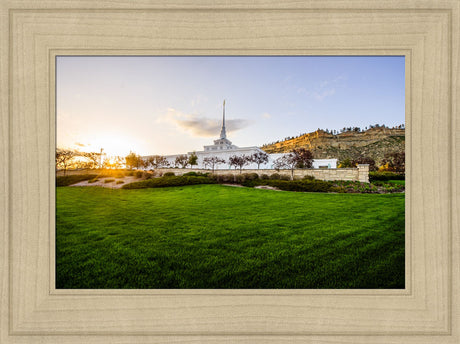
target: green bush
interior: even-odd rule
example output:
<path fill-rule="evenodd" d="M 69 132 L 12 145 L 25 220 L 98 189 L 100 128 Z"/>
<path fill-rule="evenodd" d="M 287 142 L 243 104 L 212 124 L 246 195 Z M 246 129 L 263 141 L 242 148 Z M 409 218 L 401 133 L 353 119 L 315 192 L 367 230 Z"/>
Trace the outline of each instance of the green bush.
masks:
<path fill-rule="evenodd" d="M 115 183 L 117 184 L 124 184 L 124 181 L 120 180 Z"/>
<path fill-rule="evenodd" d="M 256 173 L 244 173 L 243 175 L 245 178 L 245 180 L 255 180 L 259 179 L 259 175 Z"/>
<path fill-rule="evenodd" d="M 110 183 L 116 180 L 114 179 L 106 179 L 105 178 L 104 183 Z"/>
<path fill-rule="evenodd" d="M 369 172 L 369 180 L 370 182 L 375 181 L 379 181 L 398 180 L 405 180 L 405 176 L 404 174 L 388 171 L 384 171 L 382 172 Z"/>
<path fill-rule="evenodd" d="M 67 186 L 78 183 L 82 181 L 93 179 L 97 177 L 97 175 L 93 174 L 84 174 L 82 175 L 77 175 L 61 176 L 57 176 L 56 179 L 56 186 Z"/>
<path fill-rule="evenodd" d="M 313 176 L 305 176 L 304 175 L 303 180 L 315 180 L 317 179 Z"/>
<path fill-rule="evenodd" d="M 263 174 L 260 176 L 260 179 L 265 180 L 271 179 L 270 178 L 267 174 Z"/>
<path fill-rule="evenodd" d="M 163 174 L 163 177 L 170 177 L 175 176 L 175 173 L 173 172 L 167 172 Z"/>
<path fill-rule="evenodd" d="M 296 180 L 292 181 L 288 180 L 274 180 L 267 183 L 271 186 L 276 187 L 282 190 L 289 191 L 312 192 L 329 192 L 332 186 L 332 183 L 318 180 L 314 181 Z"/>
<path fill-rule="evenodd" d="M 124 189 L 132 189 L 155 188 L 163 187 L 180 186 L 190 185 L 205 184 L 215 184 L 216 181 L 208 177 L 184 176 L 171 176 L 167 177 L 163 177 L 136 182 L 126 184 L 121 187 Z"/>
<path fill-rule="evenodd" d="M 243 174 L 238 174 L 234 176 L 234 178 L 235 182 L 240 184 L 245 182 L 246 180 L 246 176 Z"/>
<path fill-rule="evenodd" d="M 183 176 L 209 176 L 209 173 L 196 172 L 192 171 L 190 172 L 186 172 L 188 173 L 183 174 Z"/>
<path fill-rule="evenodd" d="M 271 174 L 269 178 L 272 180 L 279 180 L 280 178 L 280 174 L 276 173 L 272 173 L 274 174 Z"/>
<path fill-rule="evenodd" d="M 288 181 L 286 180 L 291 180 L 291 177 L 285 174 L 281 174 L 280 176 L 280 180 L 284 180 Z"/>
<path fill-rule="evenodd" d="M 142 172 L 144 171 L 136 171 L 135 174 L 136 178 L 142 178 L 144 173 Z"/>
<path fill-rule="evenodd" d="M 218 182 L 227 183 L 234 183 L 236 180 L 234 175 L 232 174 L 221 174 L 223 175 L 218 175 Z"/>
<path fill-rule="evenodd" d="M 99 181 L 99 179 L 95 178 L 90 180 L 89 179 L 88 183 L 93 183 Z"/>
<path fill-rule="evenodd" d="M 134 176 L 134 171 L 129 171 L 125 174 L 128 176 Z"/>

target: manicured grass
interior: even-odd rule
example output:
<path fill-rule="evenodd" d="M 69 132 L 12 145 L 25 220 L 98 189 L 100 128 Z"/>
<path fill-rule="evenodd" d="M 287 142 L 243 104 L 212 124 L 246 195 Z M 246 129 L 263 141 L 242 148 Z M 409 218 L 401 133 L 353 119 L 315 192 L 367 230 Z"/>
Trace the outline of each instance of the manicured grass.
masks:
<path fill-rule="evenodd" d="M 56 226 L 56 288 L 312 288 L 404 288 L 404 194 L 337 194 L 284 192 L 217 185 L 195 185 L 191 186 L 133 190 L 115 190 L 97 187 L 57 187 Z"/>

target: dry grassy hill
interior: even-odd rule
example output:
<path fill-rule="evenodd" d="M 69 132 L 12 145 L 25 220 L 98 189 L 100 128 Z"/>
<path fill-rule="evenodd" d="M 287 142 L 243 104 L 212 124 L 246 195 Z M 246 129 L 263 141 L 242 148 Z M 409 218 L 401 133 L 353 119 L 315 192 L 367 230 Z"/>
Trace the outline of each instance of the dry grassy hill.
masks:
<path fill-rule="evenodd" d="M 347 158 L 354 159 L 361 157 L 369 157 L 375 160 L 378 166 L 386 153 L 401 152 L 405 151 L 405 129 L 396 129 L 379 127 L 377 128 L 372 128 L 362 132 L 356 132 L 352 131 L 341 133 L 336 135 L 320 130 L 310 133 L 305 134 L 295 138 L 278 142 L 273 144 L 266 144 L 261 147 L 266 153 L 274 153 L 289 152 L 296 148 L 305 148 L 312 151 L 314 158 L 336 158 L 340 161 Z"/>

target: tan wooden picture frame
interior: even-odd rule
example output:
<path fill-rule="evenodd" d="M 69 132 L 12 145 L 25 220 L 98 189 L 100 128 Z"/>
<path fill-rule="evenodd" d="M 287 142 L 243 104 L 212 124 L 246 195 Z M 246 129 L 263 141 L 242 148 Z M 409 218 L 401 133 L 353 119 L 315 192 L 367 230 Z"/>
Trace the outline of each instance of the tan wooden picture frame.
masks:
<path fill-rule="evenodd" d="M 459 146 L 460 2 L 456 0 L 398 1 L 313 1 L 216 1 L 80 0 L 3 0 L 0 4 L 1 44 L 0 48 L 1 108 L 0 189 L 0 343 L 212 343 L 216 342 L 243 343 L 460 343 L 460 247 L 458 190 Z M 54 289 L 55 59 L 57 55 L 404 55 L 406 63 L 406 288 L 402 290 L 58 290 Z"/>

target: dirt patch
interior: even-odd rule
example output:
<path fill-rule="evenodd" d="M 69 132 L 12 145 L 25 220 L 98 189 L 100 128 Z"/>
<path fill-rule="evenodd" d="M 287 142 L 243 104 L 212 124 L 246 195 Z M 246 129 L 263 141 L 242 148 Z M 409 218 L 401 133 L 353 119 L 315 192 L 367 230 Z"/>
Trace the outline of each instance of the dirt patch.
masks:
<path fill-rule="evenodd" d="M 256 186 L 253 188 L 258 189 L 263 189 L 268 190 L 281 191 L 281 190 L 275 187 L 270 186 L 266 185 L 259 185 L 261 186 Z"/>
<path fill-rule="evenodd" d="M 72 186 L 79 186 L 77 187 L 86 186 L 99 186 L 108 188 L 117 189 L 121 188 L 123 185 L 137 181 L 141 181 L 142 179 L 134 177 L 135 176 L 126 176 L 122 178 L 106 177 L 100 178 L 96 181 L 91 183 L 88 181 L 84 181 L 71 185 Z M 105 180 L 111 180 L 109 179 L 114 179 L 113 181 L 109 182 L 106 183 Z M 118 181 L 123 181 L 123 183 L 121 183 L 117 184 Z"/>
<path fill-rule="evenodd" d="M 240 187 L 245 187 L 243 185 L 235 184 L 220 184 L 225 186 Z"/>

